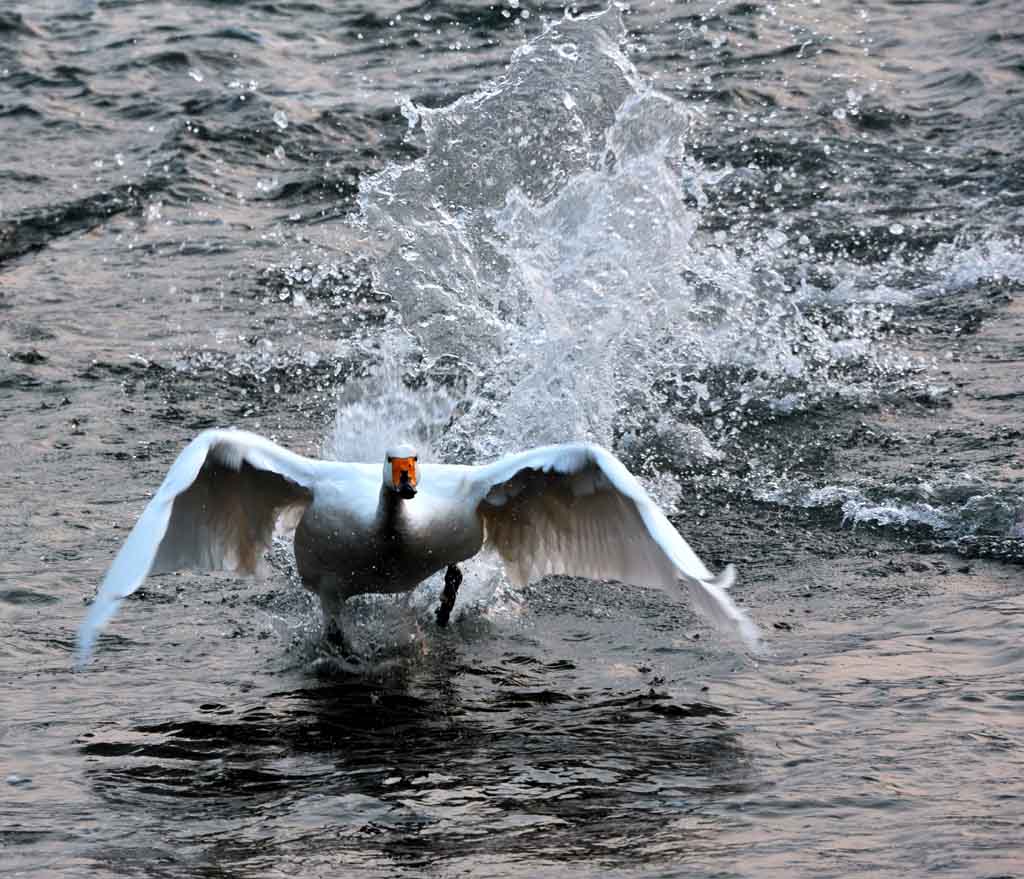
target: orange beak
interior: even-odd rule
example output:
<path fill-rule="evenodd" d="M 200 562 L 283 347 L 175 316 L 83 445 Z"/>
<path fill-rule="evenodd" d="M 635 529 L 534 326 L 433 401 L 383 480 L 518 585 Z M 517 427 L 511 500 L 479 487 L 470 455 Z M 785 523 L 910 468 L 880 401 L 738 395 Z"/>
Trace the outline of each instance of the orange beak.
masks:
<path fill-rule="evenodd" d="M 412 457 L 406 458 L 395 458 L 391 459 L 393 486 L 403 498 L 411 498 L 416 494 L 417 476 L 416 458 Z"/>

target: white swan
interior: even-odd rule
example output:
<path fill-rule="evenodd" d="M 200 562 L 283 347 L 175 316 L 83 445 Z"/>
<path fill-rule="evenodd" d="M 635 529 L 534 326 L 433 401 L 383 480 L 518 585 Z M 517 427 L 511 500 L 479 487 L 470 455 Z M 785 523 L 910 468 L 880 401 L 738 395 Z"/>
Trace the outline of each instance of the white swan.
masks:
<path fill-rule="evenodd" d="M 461 578 L 457 565 L 487 546 L 498 552 L 511 579 L 521 585 L 548 574 L 565 574 L 679 591 L 682 584 L 698 610 L 719 628 L 755 649 L 759 630 L 726 594 L 736 575 L 731 564 L 714 577 L 622 463 L 608 451 L 593 444 L 575 443 L 537 448 L 481 466 L 421 464 L 411 446 L 388 450 L 382 476 L 380 465 L 313 460 L 293 453 L 258 435 L 238 430 L 207 430 L 198 435 L 180 454 L 114 560 L 78 633 L 78 664 L 87 663 L 99 631 L 149 574 L 183 569 L 228 570 L 254 574 L 276 527 L 295 528 L 295 556 L 303 582 L 320 597 L 327 631 L 332 634 L 340 604 L 355 593 L 408 591 L 440 569 L 448 569 L 437 622 L 446 625 Z"/>

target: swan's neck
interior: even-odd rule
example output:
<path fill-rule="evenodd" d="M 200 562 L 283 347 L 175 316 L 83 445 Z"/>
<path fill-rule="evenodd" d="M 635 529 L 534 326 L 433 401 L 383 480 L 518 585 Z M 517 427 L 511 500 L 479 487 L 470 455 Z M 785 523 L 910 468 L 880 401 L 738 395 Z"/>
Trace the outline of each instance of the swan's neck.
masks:
<path fill-rule="evenodd" d="M 379 499 L 378 510 L 378 520 L 381 524 L 382 531 L 385 536 L 392 539 L 399 539 L 403 530 L 402 523 L 405 501 L 399 494 L 386 486 L 382 486 Z"/>

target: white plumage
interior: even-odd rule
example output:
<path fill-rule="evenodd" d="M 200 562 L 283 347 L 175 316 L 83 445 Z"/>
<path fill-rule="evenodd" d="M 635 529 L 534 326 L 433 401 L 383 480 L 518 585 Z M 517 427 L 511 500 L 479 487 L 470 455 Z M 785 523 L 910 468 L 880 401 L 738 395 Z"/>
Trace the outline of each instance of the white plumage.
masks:
<path fill-rule="evenodd" d="M 696 609 L 718 628 L 754 649 L 760 636 L 755 625 L 726 593 L 736 574 L 730 564 L 715 578 L 625 467 L 611 452 L 592 444 L 574 443 L 537 448 L 482 466 L 419 464 L 411 446 L 389 451 L 382 480 L 380 465 L 321 461 L 297 455 L 258 435 L 238 430 L 208 430 L 196 437 L 180 454 L 114 560 L 79 631 L 79 664 L 87 662 L 100 629 L 111 619 L 121 600 L 139 587 L 148 574 L 181 569 L 255 572 L 276 528 L 295 528 L 296 561 L 305 585 L 319 595 L 329 625 L 344 599 L 359 593 L 408 591 L 437 571 L 456 565 L 486 546 L 498 552 L 511 579 L 521 585 L 552 573 L 611 580 L 688 594 Z"/>

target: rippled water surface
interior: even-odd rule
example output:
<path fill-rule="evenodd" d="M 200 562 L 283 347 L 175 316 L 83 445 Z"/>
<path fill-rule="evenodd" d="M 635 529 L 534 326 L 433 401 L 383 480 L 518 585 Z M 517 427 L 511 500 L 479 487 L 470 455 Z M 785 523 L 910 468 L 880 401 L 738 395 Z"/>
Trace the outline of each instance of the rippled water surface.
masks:
<path fill-rule="evenodd" d="M 1016 2 L 650 3 L 612 9 L 532 3 L 129 3 L 82 0 L 0 6 L 0 742 L 0 856 L 6 876 L 577 875 L 793 876 L 1024 876 L 1024 308 L 1024 32 Z M 179 448 L 200 428 L 245 426 L 308 454 L 375 460 L 397 434 L 437 460 L 482 461 L 529 444 L 587 437 L 610 446 L 637 473 L 711 567 L 737 563 L 736 596 L 765 631 L 765 655 L 750 657 L 711 633 L 689 608 L 639 588 L 558 578 L 513 590 L 492 559 L 470 563 L 450 630 L 432 624 L 440 583 L 427 582 L 406 601 L 365 597 L 346 609 L 344 623 L 360 657 L 342 661 L 321 644 L 319 612 L 297 581 L 288 540 L 274 544 L 264 578 L 182 573 L 151 578 L 106 631 L 87 670 L 71 671 L 75 631 L 96 583 Z"/>

